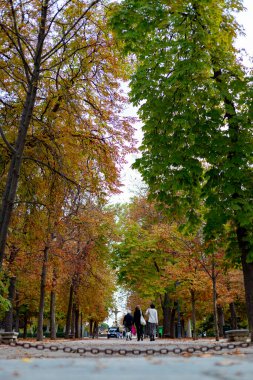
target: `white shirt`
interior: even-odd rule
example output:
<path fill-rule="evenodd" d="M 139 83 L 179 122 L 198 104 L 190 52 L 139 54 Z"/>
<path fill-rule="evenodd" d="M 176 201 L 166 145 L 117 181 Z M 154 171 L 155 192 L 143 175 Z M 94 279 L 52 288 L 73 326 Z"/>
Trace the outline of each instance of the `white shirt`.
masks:
<path fill-rule="evenodd" d="M 149 316 L 148 321 L 149 323 L 153 323 L 158 324 L 158 317 L 157 310 L 153 308 L 148 308 L 145 314 Z"/>

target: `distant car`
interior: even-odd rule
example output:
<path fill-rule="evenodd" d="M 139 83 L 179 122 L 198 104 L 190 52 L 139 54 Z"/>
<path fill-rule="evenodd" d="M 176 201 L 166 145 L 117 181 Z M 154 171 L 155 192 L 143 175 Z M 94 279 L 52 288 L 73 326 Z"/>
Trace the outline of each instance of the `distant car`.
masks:
<path fill-rule="evenodd" d="M 120 333 L 119 334 L 119 330 L 116 326 L 115 328 L 113 327 L 112 327 L 108 329 L 107 337 L 108 339 L 111 338 L 118 338 Z"/>

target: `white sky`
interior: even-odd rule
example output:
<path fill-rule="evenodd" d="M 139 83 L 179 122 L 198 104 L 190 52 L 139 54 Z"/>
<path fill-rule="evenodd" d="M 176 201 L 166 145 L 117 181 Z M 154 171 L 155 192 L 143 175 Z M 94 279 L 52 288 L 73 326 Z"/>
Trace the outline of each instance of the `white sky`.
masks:
<path fill-rule="evenodd" d="M 122 193 L 118 195 L 111 197 L 111 203 L 121 202 L 125 202 L 129 201 L 131 197 L 138 193 L 139 189 L 143 186 L 140 174 L 136 170 L 132 170 L 131 167 L 137 156 L 138 155 L 129 155 L 127 158 L 128 163 L 124 167 L 122 171 L 121 180 L 123 185 L 121 189 Z M 253 0 L 244 0 L 243 4 L 246 9 L 244 12 L 240 12 L 237 16 L 238 21 L 240 25 L 242 25 L 245 31 L 245 36 L 240 36 L 237 41 L 236 45 L 238 48 L 245 49 L 250 56 L 253 57 Z M 129 105 L 124 115 L 136 116 L 137 109 Z M 136 127 L 137 129 L 136 134 L 136 138 L 141 142 L 141 124 L 139 123 Z M 249 60 L 245 60 L 245 64 L 253 66 L 253 63 L 249 64 Z"/>
<path fill-rule="evenodd" d="M 238 38 L 237 46 L 243 48 L 245 48 L 249 55 L 253 56 L 253 45 L 252 41 L 253 33 L 253 0 L 244 0 L 243 2 L 244 6 L 246 9 L 245 11 L 240 13 L 237 17 L 239 24 L 241 24 L 245 30 L 245 34 L 246 34 L 244 37 L 242 36 Z"/>

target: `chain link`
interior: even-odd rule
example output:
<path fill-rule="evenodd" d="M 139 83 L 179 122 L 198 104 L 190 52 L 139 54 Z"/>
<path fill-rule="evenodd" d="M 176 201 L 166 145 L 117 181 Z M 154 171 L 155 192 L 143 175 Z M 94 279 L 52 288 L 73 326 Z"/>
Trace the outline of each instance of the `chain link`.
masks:
<path fill-rule="evenodd" d="M 42 343 L 35 344 L 28 342 L 11 341 L 7 342 L 2 340 L 1 339 L 0 344 L 7 345 L 14 347 L 20 347 L 26 349 L 35 349 L 40 351 L 47 350 L 54 352 L 61 351 L 65 353 L 72 353 L 79 354 L 82 356 L 86 354 L 90 354 L 95 356 L 101 354 L 109 356 L 118 355 L 123 356 L 132 355 L 136 356 L 145 355 L 164 355 L 173 354 L 177 355 L 192 354 L 200 352 L 201 353 L 205 353 L 209 351 L 213 351 L 232 350 L 240 348 L 248 348 L 253 346 L 253 343 L 247 342 L 238 343 L 218 344 L 213 345 L 209 346 L 190 346 L 183 348 L 184 347 L 164 348 L 156 349 L 151 348 L 143 349 L 136 348 L 130 349 L 94 348 L 72 347 L 68 346 L 46 345 Z"/>

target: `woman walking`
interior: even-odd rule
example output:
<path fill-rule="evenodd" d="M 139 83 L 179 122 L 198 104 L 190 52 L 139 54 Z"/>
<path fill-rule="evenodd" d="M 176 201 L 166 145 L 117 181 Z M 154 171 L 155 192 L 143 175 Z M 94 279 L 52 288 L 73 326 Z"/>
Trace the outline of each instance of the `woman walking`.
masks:
<path fill-rule="evenodd" d="M 150 306 L 150 308 L 148 308 L 145 314 L 148 315 L 149 332 L 150 336 L 150 341 L 155 341 L 156 331 L 156 327 L 158 324 L 158 314 L 156 308 L 155 310 L 155 305 L 152 303 Z"/>
<path fill-rule="evenodd" d="M 141 320 L 142 312 L 139 305 L 137 305 L 134 312 L 134 323 L 136 328 L 137 334 L 137 341 L 143 340 L 143 327 L 141 323 Z"/>

